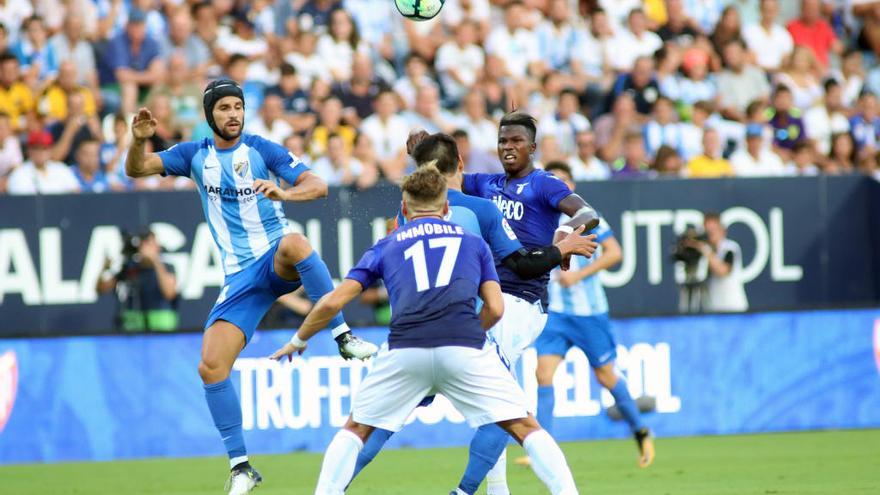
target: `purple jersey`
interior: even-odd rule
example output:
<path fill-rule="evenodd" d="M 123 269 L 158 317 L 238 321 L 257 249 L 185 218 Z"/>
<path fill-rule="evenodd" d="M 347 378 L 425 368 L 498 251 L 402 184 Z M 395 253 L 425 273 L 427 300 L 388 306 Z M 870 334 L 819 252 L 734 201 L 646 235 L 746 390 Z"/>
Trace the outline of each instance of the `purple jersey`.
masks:
<path fill-rule="evenodd" d="M 390 348 L 430 348 L 444 346 L 460 346 L 482 349 L 487 333 L 482 329 L 476 308 L 480 285 L 487 281 L 498 281 L 492 254 L 487 244 L 479 237 L 465 231 L 462 227 L 438 218 L 420 218 L 400 227 L 370 248 L 346 277 L 358 282 L 365 288 L 372 286 L 379 278 L 383 279 L 388 290 L 392 313 L 388 343 Z"/>
<path fill-rule="evenodd" d="M 559 225 L 560 211 L 557 205 L 572 193 L 563 181 L 553 175 L 542 170 L 537 169 L 523 178 L 508 180 L 505 174 L 465 174 L 463 188 L 466 193 L 492 200 L 509 223 L 525 248 L 536 248 L 546 246 L 552 243 L 555 230 Z M 541 300 L 546 303 L 546 295 L 549 273 L 532 280 L 523 280 L 511 270 L 504 266 L 498 266 L 498 273 L 503 292 L 520 297 L 530 302 Z"/>

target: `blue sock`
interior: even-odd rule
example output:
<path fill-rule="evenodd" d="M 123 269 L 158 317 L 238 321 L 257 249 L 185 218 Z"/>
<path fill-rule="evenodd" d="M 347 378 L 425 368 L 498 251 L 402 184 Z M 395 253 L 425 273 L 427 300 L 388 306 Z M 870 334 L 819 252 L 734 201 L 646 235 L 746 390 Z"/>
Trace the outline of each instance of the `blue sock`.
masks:
<path fill-rule="evenodd" d="M 617 406 L 625 420 L 629 425 L 632 431 L 635 432 L 644 428 L 638 408 L 635 402 L 632 398 L 628 390 L 626 381 L 620 377 L 616 385 L 610 392 L 614 398 Z"/>
<path fill-rule="evenodd" d="M 356 464 L 352 480 L 373 460 L 393 434 L 393 432 L 385 429 L 376 428 L 371 434 L 358 455 Z"/>
<path fill-rule="evenodd" d="M 314 250 L 308 257 L 295 264 L 295 268 L 299 274 L 301 282 L 309 298 L 313 303 L 318 301 L 322 297 L 333 290 L 334 286 L 327 266 Z M 334 330 L 333 338 L 348 330 L 341 311 L 331 321 L 327 328 Z M 334 331 L 342 326 L 342 330 L 338 331 Z"/>
<path fill-rule="evenodd" d="M 247 453 L 243 437 L 242 422 L 242 415 L 238 395 L 230 379 L 228 378 L 224 381 L 204 386 L 206 400 L 215 425 L 220 434 L 230 459 L 231 464 L 238 464 L 247 460 Z"/>
<path fill-rule="evenodd" d="M 554 388 L 551 384 L 547 386 L 538 386 L 538 403 L 536 419 L 543 429 L 552 435 L 553 419 L 553 412 L 555 405 L 555 393 Z"/>
<path fill-rule="evenodd" d="M 469 494 L 474 494 L 488 473 L 498 460 L 507 445 L 509 437 L 508 433 L 495 423 L 479 427 L 470 444 L 468 464 L 458 487 L 461 490 Z"/>

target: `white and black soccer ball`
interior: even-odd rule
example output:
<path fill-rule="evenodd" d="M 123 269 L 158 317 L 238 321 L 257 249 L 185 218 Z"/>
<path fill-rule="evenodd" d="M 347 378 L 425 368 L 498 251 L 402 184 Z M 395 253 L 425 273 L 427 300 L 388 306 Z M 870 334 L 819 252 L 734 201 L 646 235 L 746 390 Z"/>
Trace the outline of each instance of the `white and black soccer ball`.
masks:
<path fill-rule="evenodd" d="M 439 14 L 444 4 L 444 0 L 395 0 L 395 4 L 398 11 L 405 17 L 414 21 L 424 21 L 432 19 Z"/>

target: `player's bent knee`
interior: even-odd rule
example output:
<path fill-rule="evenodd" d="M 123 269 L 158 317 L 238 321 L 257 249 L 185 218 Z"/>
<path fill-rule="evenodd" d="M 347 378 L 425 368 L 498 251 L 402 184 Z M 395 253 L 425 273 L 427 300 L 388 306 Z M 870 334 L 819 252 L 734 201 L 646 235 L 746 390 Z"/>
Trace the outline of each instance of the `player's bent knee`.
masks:
<path fill-rule="evenodd" d="M 226 367 L 215 361 L 203 358 L 198 365 L 199 374 L 204 384 L 206 385 L 220 382 L 224 380 L 229 376 L 230 370 Z"/>
<path fill-rule="evenodd" d="M 280 256 L 285 264 L 292 265 L 306 258 L 312 253 L 312 249 L 306 237 L 300 234 L 295 233 L 286 235 L 283 237 L 277 251 L 278 256 Z"/>

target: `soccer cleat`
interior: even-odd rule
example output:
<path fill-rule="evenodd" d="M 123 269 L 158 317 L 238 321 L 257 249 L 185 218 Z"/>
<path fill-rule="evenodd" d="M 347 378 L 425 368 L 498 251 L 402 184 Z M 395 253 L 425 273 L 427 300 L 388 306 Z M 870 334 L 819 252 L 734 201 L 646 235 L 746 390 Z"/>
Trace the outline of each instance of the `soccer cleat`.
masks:
<path fill-rule="evenodd" d="M 262 478 L 258 471 L 249 465 L 244 466 L 232 470 L 226 484 L 225 488 L 228 492 L 228 495 L 244 495 L 249 493 L 262 482 Z"/>
<path fill-rule="evenodd" d="M 634 400 L 635 401 L 640 413 L 646 413 L 655 411 L 656 407 L 656 399 L 651 396 L 642 396 Z M 622 414 L 616 404 L 606 408 L 606 413 L 611 420 L 618 421 L 623 419 Z"/>
<path fill-rule="evenodd" d="M 337 337 L 337 342 L 340 355 L 347 360 L 352 358 L 362 360 L 367 359 L 377 353 L 379 349 L 376 345 L 367 341 L 361 339 L 350 332 L 347 332 Z"/>
<path fill-rule="evenodd" d="M 653 463 L 655 455 L 655 450 L 653 442 L 653 436 L 648 428 L 643 428 L 635 432 L 634 436 L 639 448 L 640 455 L 638 463 L 639 467 L 644 468 L 648 467 Z"/>
<path fill-rule="evenodd" d="M 513 461 L 517 465 L 527 467 L 531 466 L 531 462 L 529 457 L 527 456 L 520 456 Z"/>

